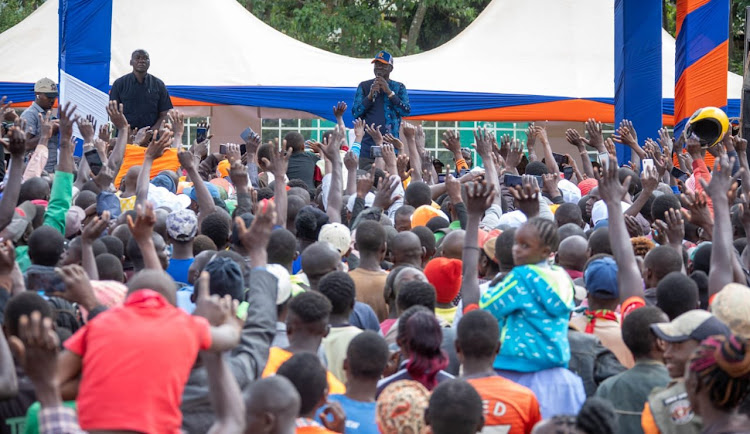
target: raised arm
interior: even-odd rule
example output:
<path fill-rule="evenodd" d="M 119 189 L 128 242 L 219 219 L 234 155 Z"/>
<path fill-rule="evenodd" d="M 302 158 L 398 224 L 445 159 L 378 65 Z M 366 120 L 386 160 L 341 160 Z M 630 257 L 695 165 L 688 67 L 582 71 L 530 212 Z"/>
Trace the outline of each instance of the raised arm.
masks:
<path fill-rule="evenodd" d="M 249 185 L 249 178 L 245 166 L 239 161 L 235 161 L 231 164 L 229 172 L 230 179 L 235 188 L 237 196 L 237 206 L 235 210 L 235 215 L 240 215 L 246 213 L 252 213 L 253 209 L 252 189 Z"/>
<path fill-rule="evenodd" d="M 492 187 L 495 193 L 499 195 L 500 189 L 498 171 L 493 158 L 493 149 L 495 145 L 492 135 L 494 133 L 488 132 L 485 128 L 481 128 L 474 131 L 475 143 L 475 148 L 477 152 L 482 159 L 485 171 L 485 178 Z"/>
<path fill-rule="evenodd" d="M 216 207 L 210 193 L 203 180 L 198 173 L 195 163 L 194 155 L 190 152 L 186 151 L 182 151 L 178 153 L 178 159 L 182 167 L 187 173 L 190 179 L 193 183 L 199 208 L 199 222 L 207 215 L 215 211 Z"/>
<path fill-rule="evenodd" d="M 344 159 L 344 164 L 347 170 L 347 181 L 345 191 L 345 195 L 351 195 L 356 193 L 357 176 L 358 162 L 358 158 L 357 154 L 350 150 L 345 154 Z"/>
<path fill-rule="evenodd" d="M 324 155 L 331 163 L 331 179 L 329 188 L 328 199 L 326 210 L 330 223 L 341 223 L 342 191 L 342 163 L 339 150 L 341 142 L 345 139 L 345 128 L 338 124 L 326 141 L 325 139 L 320 149 Z M 286 220 L 286 211 L 285 209 L 283 219 Z"/>
<path fill-rule="evenodd" d="M 239 303 L 237 300 L 232 300 L 231 296 L 227 294 L 222 298 L 210 295 L 209 290 L 210 277 L 208 272 L 203 271 L 198 279 L 195 286 L 197 295 L 196 306 L 193 315 L 206 318 L 211 325 L 211 342 L 210 351 L 219 352 L 227 351 L 232 349 L 239 343 L 242 324 L 242 320 L 237 317 L 236 310 Z"/>
<path fill-rule="evenodd" d="M 639 196 L 631 205 L 625 213 L 625 215 L 636 217 L 652 195 L 659 183 L 657 169 L 654 167 L 650 167 L 645 169 L 641 177 L 642 187 L 642 191 Z"/>
<path fill-rule="evenodd" d="M 228 366 L 221 353 L 204 351 L 199 354 L 206 369 L 209 388 L 210 399 L 215 416 L 215 420 L 207 433 L 213 434 L 226 434 L 243 432 L 245 427 L 245 411 L 244 400 L 237 381 Z"/>
<path fill-rule="evenodd" d="M 101 235 L 109 223 L 110 214 L 109 211 L 104 211 L 101 216 L 95 216 L 83 229 L 81 237 L 82 247 L 82 265 L 90 280 L 99 280 L 99 276 L 92 245 Z"/>
<path fill-rule="evenodd" d="M 581 137 L 578 131 L 574 129 L 568 129 L 566 132 L 566 138 L 569 143 L 577 148 L 579 154 L 582 162 L 582 168 L 586 177 L 593 178 L 595 177 L 592 164 L 586 149 L 586 144 L 588 144 L 588 140 L 583 137 Z M 579 182 L 583 180 L 580 178 Z"/>
<path fill-rule="evenodd" d="M 58 161 L 56 169 L 55 178 L 50 195 L 50 200 L 48 204 L 44 219 L 44 224 L 54 227 L 63 234 L 65 233 L 65 223 L 66 215 L 70 207 L 72 199 L 73 171 L 75 166 L 73 156 L 75 146 L 72 140 L 73 124 L 75 121 L 74 113 L 77 108 L 75 105 L 71 107 L 70 103 L 67 103 L 59 109 L 59 129 L 60 145 L 58 151 Z"/>
<path fill-rule="evenodd" d="M 725 153 L 716 159 L 711 179 L 708 183 L 701 179 L 702 186 L 713 202 L 714 214 L 713 241 L 711 249 L 710 269 L 708 282 L 709 288 L 709 296 L 716 294 L 726 285 L 734 281 L 732 268 L 733 260 L 732 227 L 729 206 L 729 201 L 727 194 L 735 181 L 740 175 L 731 176 L 733 162 L 728 159 Z"/>
<path fill-rule="evenodd" d="M 169 110 L 168 117 L 170 122 L 172 126 L 173 135 L 172 147 L 174 148 L 181 149 L 182 142 L 182 138 L 184 133 L 184 115 L 175 109 Z"/>
<path fill-rule="evenodd" d="M 549 170 L 550 174 L 559 174 L 559 169 L 554 157 L 550 143 L 548 137 L 546 129 L 546 122 L 544 127 L 540 126 L 535 126 L 537 136 L 542 144 L 544 153 L 545 164 Z"/>
<path fill-rule="evenodd" d="M 277 224 L 282 226 L 286 225 L 287 211 L 286 174 L 288 167 L 289 160 L 292 154 L 292 147 L 286 148 L 287 143 L 285 139 L 282 144 L 285 148 L 282 152 L 275 146 L 273 147 L 270 160 L 265 157 L 261 158 L 263 163 L 274 176 L 274 200 L 277 213 Z"/>
<path fill-rule="evenodd" d="M 618 143 L 628 146 L 639 159 L 641 161 L 646 158 L 646 152 L 639 146 L 635 129 L 631 121 L 624 119 L 621 122 L 619 127 L 613 136 L 613 140 Z"/>
<path fill-rule="evenodd" d="M 599 181 L 598 189 L 600 196 L 606 203 L 608 214 L 610 244 L 613 250 L 613 255 L 618 266 L 618 286 L 620 294 L 620 300 L 624 301 L 632 297 L 644 298 L 642 277 L 634 255 L 621 207 L 621 201 L 627 193 L 631 180 L 629 176 L 620 184 L 618 177 L 617 159 L 610 157 L 609 162 L 603 169 L 603 174 Z"/>
<path fill-rule="evenodd" d="M 139 205 L 136 206 L 137 215 L 135 223 L 130 215 L 127 217 L 128 227 L 140 250 L 144 263 L 144 269 L 163 270 L 162 266 L 157 254 L 153 240 L 153 228 L 156 222 L 156 218 L 153 209 L 153 205 L 147 201 L 145 206 Z"/>
<path fill-rule="evenodd" d="M 422 157 L 419 151 L 416 139 L 416 128 L 409 123 L 404 122 L 402 126 L 404 133 L 404 137 L 406 141 L 406 146 L 408 150 L 411 167 L 413 170 L 412 175 L 412 181 L 419 181 L 423 180 L 422 172 L 423 168 L 422 163 Z"/>
<path fill-rule="evenodd" d="M 156 134 L 152 134 L 150 142 L 146 150 L 140 173 L 137 180 L 136 189 L 136 206 L 140 205 L 142 206 L 147 202 L 150 179 L 151 168 L 154 160 L 162 156 L 165 150 L 170 147 L 172 133 L 166 130 L 160 130 L 158 139 L 156 139 Z"/>
<path fill-rule="evenodd" d="M 11 155 L 11 159 L 10 170 L 6 177 L 7 181 L 0 204 L 0 231 L 9 225 L 12 220 L 18 200 L 24 169 L 24 157 L 26 142 L 26 135 L 22 126 L 12 126 L 8 133 L 7 142 L 8 149 Z M 4 146 L 1 142 L 0 146 Z M 0 162 L 1 165 L 5 162 Z"/>
<path fill-rule="evenodd" d="M 114 147 L 106 164 L 113 170 L 114 173 L 118 173 L 124 157 L 125 150 L 129 136 L 129 126 L 123 112 L 123 104 L 119 104 L 115 101 L 110 101 L 107 107 L 107 112 L 111 121 L 117 129 L 118 133 Z"/>
<path fill-rule="evenodd" d="M 333 108 L 333 112 L 336 119 L 336 124 L 345 130 L 346 127 L 343 118 L 343 116 L 346 111 L 348 107 L 346 102 L 340 101 Z"/>
<path fill-rule="evenodd" d="M 479 304 L 480 296 L 478 277 L 478 263 L 480 254 L 478 244 L 478 233 L 479 223 L 485 211 L 491 205 L 495 195 L 494 186 L 483 182 L 474 182 L 467 184 L 466 189 L 468 218 L 466 229 L 462 259 L 463 263 L 462 275 L 462 284 L 461 288 L 464 306 L 466 308 Z"/>

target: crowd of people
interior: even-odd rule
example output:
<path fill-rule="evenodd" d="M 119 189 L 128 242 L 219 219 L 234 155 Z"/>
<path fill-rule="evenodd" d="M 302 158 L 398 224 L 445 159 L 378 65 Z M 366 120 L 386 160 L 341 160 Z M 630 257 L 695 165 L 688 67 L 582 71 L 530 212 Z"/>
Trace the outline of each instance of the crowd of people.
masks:
<path fill-rule="evenodd" d="M 567 130 L 567 141 L 583 162 L 553 154 L 545 127 L 530 124 L 525 142 L 477 128 L 472 148 L 463 147 L 455 131 L 445 132 L 442 143 L 453 156 L 446 169 L 426 149 L 423 128 L 401 120 L 410 110 L 406 86 L 390 79 L 393 57 L 383 51 L 373 60 L 376 79 L 361 83 L 351 110 L 357 119 L 347 134 L 345 101 L 332 107 L 338 124 L 317 143 L 295 131 L 267 144 L 252 130 L 243 144 L 210 144 L 210 135 L 183 146 L 184 116 L 172 107 L 163 83 L 147 73 L 150 61 L 145 50 L 132 53 L 133 73 L 116 81 L 107 110 L 113 130 L 79 114 L 69 102 L 50 115 L 58 90 L 52 79 L 37 82 L 35 103 L 20 115 L 1 101 L 3 186 L 0 210 L 0 433 L 435 433 L 578 433 L 750 433 L 750 305 L 749 270 L 750 197 L 741 186 L 750 185 L 746 140 L 727 131 L 710 144 L 690 131 L 675 139 L 663 128 L 655 140 L 640 140 L 632 124 L 623 120 L 613 137 L 604 137 L 601 123 L 590 118 L 583 131 Z M 615 142 L 632 149 L 635 162 L 618 165 Z M 82 135 L 84 157 L 74 157 L 73 125 Z"/>

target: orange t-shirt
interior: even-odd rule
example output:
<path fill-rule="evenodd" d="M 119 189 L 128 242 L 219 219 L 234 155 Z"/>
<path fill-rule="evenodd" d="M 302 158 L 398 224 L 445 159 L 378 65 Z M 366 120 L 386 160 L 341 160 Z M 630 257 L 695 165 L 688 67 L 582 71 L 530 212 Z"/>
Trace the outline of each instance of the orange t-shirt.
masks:
<path fill-rule="evenodd" d="M 121 180 L 126 174 L 130 167 L 142 165 L 145 157 L 146 148 L 141 146 L 128 144 L 126 147 L 122 164 L 113 184 L 119 188 Z M 153 161 L 150 173 L 150 178 L 152 178 L 162 171 L 167 170 L 175 171 L 179 169 L 180 165 L 179 161 L 177 157 L 178 149 L 172 148 L 165 150 L 162 156 Z"/>
<path fill-rule="evenodd" d="M 637 296 L 633 296 L 625 300 L 621 305 L 621 319 L 623 322 L 628 314 L 637 309 L 646 306 L 645 300 L 641 297 Z"/>
<path fill-rule="evenodd" d="M 263 379 L 264 378 L 275 374 L 281 365 L 292 357 L 293 353 L 277 347 L 272 347 L 269 351 L 268 360 L 262 374 Z M 330 371 L 327 371 L 327 378 L 329 390 L 328 391 L 329 394 L 346 394 L 346 386 L 338 380 Z"/>
<path fill-rule="evenodd" d="M 78 417 L 81 428 L 87 431 L 98 430 L 121 430 L 154 433 L 180 433 L 182 418 L 180 407 L 183 391 L 199 351 L 209 349 L 211 345 L 210 325 L 206 319 L 188 314 L 171 304 L 160 294 L 147 288 L 130 294 L 123 305 L 103 312 L 80 329 L 63 344 L 66 348 L 82 358 L 82 373 L 77 400 Z"/>
<path fill-rule="evenodd" d="M 501 376 L 491 376 L 489 377 L 466 379 L 479 394 L 483 402 L 485 422 L 485 430 L 491 426 L 500 432 L 512 434 L 530 434 L 535 424 L 541 420 L 541 416 L 538 402 L 533 392 L 529 389 Z"/>

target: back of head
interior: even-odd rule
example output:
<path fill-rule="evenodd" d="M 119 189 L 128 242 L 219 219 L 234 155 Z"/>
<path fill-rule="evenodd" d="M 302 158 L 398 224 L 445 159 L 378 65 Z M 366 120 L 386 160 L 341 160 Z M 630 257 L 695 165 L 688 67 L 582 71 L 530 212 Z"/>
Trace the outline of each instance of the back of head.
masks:
<path fill-rule="evenodd" d="M 283 139 L 286 143 L 286 147 L 291 147 L 294 152 L 300 152 L 304 151 L 304 143 L 305 139 L 299 132 L 293 131 L 286 134 Z"/>
<path fill-rule="evenodd" d="M 244 292 L 245 284 L 242 271 L 241 266 L 232 259 L 227 257 L 222 257 L 217 254 L 204 268 L 204 271 L 208 272 L 210 277 L 210 286 L 209 290 L 211 295 L 217 295 L 221 297 L 229 295 L 235 300 L 244 301 Z"/>
<path fill-rule="evenodd" d="M 23 315 L 30 316 L 32 312 L 39 311 L 43 318 L 51 318 L 54 322 L 55 316 L 52 307 L 49 303 L 34 291 L 25 291 L 11 297 L 5 306 L 3 326 L 9 336 L 19 336 L 19 330 L 18 326 L 20 317 Z"/>
<path fill-rule="evenodd" d="M 116 227 L 112 232 L 112 236 L 118 239 L 122 244 L 123 251 L 123 255 L 126 255 L 125 251 L 129 241 L 132 237 L 132 235 L 127 225 L 128 224 L 121 224 Z M 134 222 L 136 217 L 133 217 Z"/>
<path fill-rule="evenodd" d="M 585 238 L 585 233 L 583 229 L 579 226 L 573 223 L 568 223 L 559 227 L 558 231 L 558 235 L 561 242 L 568 238 L 572 236 L 580 236 Z"/>
<path fill-rule="evenodd" d="M 265 143 L 260 145 L 257 152 L 257 160 L 260 165 L 264 158 L 270 161 L 273 159 L 273 155 L 274 149 L 276 145 L 269 143 Z"/>
<path fill-rule="evenodd" d="M 710 263 L 712 248 L 712 243 L 703 243 L 698 246 L 694 252 L 692 262 L 692 267 L 693 271 L 702 271 L 708 275 L 710 270 Z"/>
<path fill-rule="evenodd" d="M 398 325 L 398 342 L 407 345 L 409 350 L 415 356 L 430 357 L 436 357 L 441 354 L 442 334 L 442 330 L 436 317 L 433 312 L 422 306 L 413 306 L 405 311 L 400 317 Z"/>
<path fill-rule="evenodd" d="M 170 275 L 163 271 L 150 269 L 144 269 L 131 277 L 127 282 L 128 294 L 135 292 L 142 289 L 149 289 L 159 293 L 172 305 L 176 305 L 176 284 Z"/>
<path fill-rule="evenodd" d="M 557 259 L 560 266 L 564 268 L 579 271 L 583 271 L 585 265 L 588 259 L 587 255 L 588 243 L 584 237 L 576 235 L 565 239 L 560 244 L 557 255 Z"/>
<path fill-rule="evenodd" d="M 325 296 L 331 303 L 332 308 L 331 315 L 348 315 L 354 307 L 355 301 L 355 284 L 351 277 L 346 272 L 340 271 L 335 271 L 325 275 L 320 281 L 318 288 L 319 292 Z"/>
<path fill-rule="evenodd" d="M 410 182 L 406 189 L 404 197 L 405 204 L 409 205 L 415 208 L 415 209 L 423 205 L 430 205 L 432 202 L 432 196 L 430 188 L 425 182 L 420 181 Z"/>
<path fill-rule="evenodd" d="M 58 262 L 64 250 L 64 239 L 62 234 L 57 230 L 50 226 L 43 225 L 34 230 L 31 234 L 28 240 L 28 253 L 32 263 L 39 265 L 50 266 L 55 266 Z"/>
<path fill-rule="evenodd" d="M 296 237 L 302 240 L 313 241 L 317 240 L 321 227 L 329 221 L 327 215 L 320 210 L 311 206 L 305 206 L 300 210 L 295 219 Z"/>
<path fill-rule="evenodd" d="M 306 248 L 301 255 L 301 264 L 303 272 L 306 274 L 309 280 L 313 280 L 323 277 L 327 272 L 334 271 L 337 267 L 341 260 L 340 254 L 337 249 L 327 242 L 315 242 Z"/>
<path fill-rule="evenodd" d="M 263 427 L 271 430 L 275 428 L 280 431 L 286 427 L 293 430 L 295 422 L 300 410 L 300 396 L 295 387 L 285 376 L 275 375 L 265 378 L 259 379 L 251 383 L 245 398 L 245 405 L 247 412 L 247 425 L 253 427 Z M 272 421 L 267 417 L 270 412 L 274 417 Z"/>
<path fill-rule="evenodd" d="M 590 251 L 590 255 L 593 256 L 599 254 L 604 254 L 611 255 L 613 254 L 610 243 L 609 234 L 608 228 L 604 227 L 596 230 L 590 235 L 588 242 L 588 247 Z"/>
<path fill-rule="evenodd" d="M 665 213 L 671 209 L 677 210 L 679 212 L 681 208 L 681 204 L 679 199 L 676 195 L 672 194 L 664 194 L 655 198 L 651 206 L 651 215 L 653 219 L 665 220 Z"/>
<path fill-rule="evenodd" d="M 320 324 L 320 323 L 327 324 L 332 308 L 330 301 L 320 293 L 312 291 L 307 291 L 291 299 L 289 306 L 289 312 L 299 319 L 303 324 L 307 325 Z"/>
<path fill-rule="evenodd" d="M 310 190 L 305 182 L 299 179 L 292 179 L 286 184 L 289 188 L 287 192 L 288 198 L 292 196 L 297 196 L 305 204 L 301 206 L 308 205 L 314 198 L 314 191 Z"/>
<path fill-rule="evenodd" d="M 525 169 L 525 174 L 527 175 L 540 176 L 549 173 L 549 170 L 545 164 L 540 161 L 535 161 L 528 164 Z"/>
<path fill-rule="evenodd" d="M 135 270 L 138 271 L 143 270 L 145 265 L 142 253 L 134 237 L 128 241 L 126 248 L 126 256 L 131 262 Z M 160 241 L 158 242 L 162 245 L 164 245 L 160 235 L 156 233 L 152 233 L 152 237 L 155 247 L 157 244 L 157 236 Z"/>
<path fill-rule="evenodd" d="M 29 200 L 48 200 L 50 196 L 50 187 L 47 181 L 40 177 L 36 177 L 25 180 L 21 186 L 18 201 L 19 204 Z"/>
<path fill-rule="evenodd" d="M 96 256 L 96 265 L 98 272 L 99 280 L 113 280 L 119 282 L 124 282 L 124 274 L 121 259 L 109 253 L 105 253 L 100 255 Z"/>
<path fill-rule="evenodd" d="M 700 303 L 700 309 L 707 310 L 708 308 L 708 301 L 709 297 L 708 286 L 708 277 L 706 273 L 702 271 L 698 270 L 692 272 L 689 277 L 696 283 L 698 290 L 698 295 Z"/>
<path fill-rule="evenodd" d="M 287 199 L 287 222 L 294 222 L 297 215 L 302 208 L 309 204 L 309 201 L 305 201 L 304 199 L 297 195 L 288 194 Z M 305 192 L 308 196 L 309 198 L 309 193 Z"/>
<path fill-rule="evenodd" d="M 669 246 L 658 246 L 649 251 L 649 252 L 644 259 L 644 268 L 651 270 L 654 274 L 655 278 L 659 280 L 663 279 L 668 274 L 674 272 L 680 272 L 683 266 L 682 255 Z"/>
<path fill-rule="evenodd" d="M 651 324 L 667 322 L 667 317 L 659 308 L 651 306 L 648 306 L 634 310 L 626 316 L 622 323 L 622 333 L 623 341 L 632 354 L 636 361 L 640 358 L 648 357 L 651 352 L 656 340 L 656 337 L 651 330 Z"/>
<path fill-rule="evenodd" d="M 531 226 L 535 228 L 538 236 L 543 245 L 548 246 L 552 252 L 557 252 L 559 245 L 558 229 L 554 222 L 544 218 L 534 217 L 525 222 L 522 226 Z"/>
<path fill-rule="evenodd" d="M 442 217 L 438 216 L 432 218 L 427 222 L 426 227 L 432 231 L 433 233 L 439 231 L 437 230 L 443 229 L 449 227 L 450 222 Z"/>
<path fill-rule="evenodd" d="M 405 283 L 401 286 L 397 296 L 397 305 L 400 312 L 404 312 L 414 306 L 422 306 L 434 313 L 436 302 L 436 295 L 434 287 L 429 283 L 418 280 L 414 280 Z"/>
<path fill-rule="evenodd" d="M 300 398 L 300 407 L 298 416 L 305 415 L 316 409 L 319 403 L 325 398 L 327 389 L 327 373 L 316 354 L 302 352 L 294 355 L 279 367 L 276 374 L 285 377 L 292 383 L 299 394 Z"/>
<path fill-rule="evenodd" d="M 376 407 L 376 415 L 377 425 L 381 433 L 386 434 L 419 433 L 423 432 L 425 421 L 425 412 L 429 403 L 430 392 L 420 383 L 410 380 L 401 380 L 387 386 L 378 397 Z"/>
<path fill-rule="evenodd" d="M 244 247 L 240 239 L 239 234 L 239 226 L 233 218 L 231 227 L 230 242 L 232 246 L 233 250 L 243 251 Z M 244 213 L 236 217 L 242 218 L 245 227 L 249 229 L 255 217 L 250 213 Z"/>
<path fill-rule="evenodd" d="M 580 209 L 577 204 L 573 203 L 562 203 L 557 209 L 554 216 L 556 225 L 560 227 L 566 224 L 576 224 L 579 228 L 583 226 L 583 222 L 582 215 Z"/>
<path fill-rule="evenodd" d="M 431 394 L 426 415 L 427 422 L 434 434 L 472 434 L 480 431 L 484 423 L 482 399 L 473 386 L 463 380 L 455 379 L 445 381 L 436 387 Z"/>
<path fill-rule="evenodd" d="M 208 237 L 213 241 L 217 248 L 217 250 L 222 250 L 226 247 L 229 240 L 230 232 L 230 219 L 222 215 L 220 211 L 216 211 L 205 216 L 200 226 L 200 232 Z"/>
<path fill-rule="evenodd" d="M 272 230 L 267 248 L 268 263 L 275 264 L 279 264 L 285 266 L 291 265 L 295 258 L 297 251 L 297 241 L 295 236 L 289 230 L 282 228 Z"/>
<path fill-rule="evenodd" d="M 456 339 L 463 355 L 468 358 L 477 359 L 489 358 L 494 357 L 498 349 L 499 337 L 499 330 L 497 320 L 493 315 L 486 311 L 480 310 L 474 310 L 464 315 L 458 325 L 456 335 Z"/>
<path fill-rule="evenodd" d="M 659 283 L 656 288 L 657 305 L 668 317 L 670 321 L 682 314 L 688 311 L 696 309 L 699 304 L 699 298 L 698 287 L 694 280 L 679 271 L 675 271 L 666 275 Z"/>
<path fill-rule="evenodd" d="M 83 190 L 79 192 L 79 193 L 74 202 L 74 205 L 79 207 L 85 210 L 91 205 L 96 204 L 97 200 L 97 195 L 93 191 Z"/>
<path fill-rule="evenodd" d="M 434 255 L 436 248 L 436 243 L 435 239 L 434 234 L 428 227 L 422 226 L 419 226 L 411 229 L 411 231 L 419 237 L 421 245 L 430 255 Z"/>
<path fill-rule="evenodd" d="M 218 248 L 212 239 L 205 235 L 199 234 L 194 238 L 193 243 L 193 255 L 196 256 L 202 252 L 210 250 L 215 252 Z"/>
<path fill-rule="evenodd" d="M 516 229 L 512 228 L 504 231 L 499 236 L 495 244 L 495 255 L 501 270 L 509 270 L 513 268 L 514 264 L 512 252 Z"/>
<path fill-rule="evenodd" d="M 360 223 L 357 228 L 355 236 L 356 247 L 358 251 L 370 254 L 377 254 L 384 250 L 386 241 L 386 234 L 385 230 L 381 224 L 374 221 L 367 220 Z"/>
<path fill-rule="evenodd" d="M 351 340 L 347 349 L 346 357 L 349 374 L 358 379 L 369 380 L 376 380 L 380 379 L 387 364 L 390 355 L 387 343 L 384 338 L 377 333 L 370 330 L 366 330 L 359 334 Z"/>
<path fill-rule="evenodd" d="M 611 402 L 608 400 L 596 397 L 591 397 L 585 401 L 577 417 L 576 426 L 583 434 L 615 434 L 617 431 L 617 414 Z"/>
<path fill-rule="evenodd" d="M 114 236 L 109 235 L 99 238 L 104 244 L 106 246 L 107 252 L 113 255 L 119 259 L 124 256 L 124 246 L 121 240 Z"/>
<path fill-rule="evenodd" d="M 699 391 L 705 390 L 712 405 L 717 409 L 727 412 L 735 410 L 746 397 L 750 388 L 750 358 L 748 354 L 750 350 L 747 340 L 735 335 L 729 336 L 717 335 L 708 338 L 703 341 L 693 354 L 689 363 L 689 377 L 687 384 L 691 384 L 690 377 L 694 377 L 698 381 L 694 388 Z"/>

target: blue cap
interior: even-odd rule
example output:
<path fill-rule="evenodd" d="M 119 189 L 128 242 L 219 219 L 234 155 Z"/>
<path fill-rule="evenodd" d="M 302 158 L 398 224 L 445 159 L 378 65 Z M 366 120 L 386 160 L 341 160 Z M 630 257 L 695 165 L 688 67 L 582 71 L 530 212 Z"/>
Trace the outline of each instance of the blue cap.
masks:
<path fill-rule="evenodd" d="M 221 199 L 219 190 L 216 186 L 210 183 L 204 183 L 207 188 L 209 192 L 212 197 L 217 199 Z M 189 196 L 192 200 L 197 202 L 197 196 L 194 187 L 187 187 L 183 190 L 183 194 Z"/>
<path fill-rule="evenodd" d="M 617 278 L 617 274 L 618 270 L 617 265 L 613 258 L 609 257 L 606 257 L 592 261 L 588 265 L 584 274 L 585 285 L 590 295 L 600 299 L 606 299 L 610 300 L 619 298 L 619 292 Z"/>
<path fill-rule="evenodd" d="M 102 192 L 97 196 L 97 200 L 96 207 L 97 215 L 101 216 L 104 211 L 109 211 L 110 215 L 110 219 L 115 219 L 119 217 L 121 213 L 121 205 L 118 197 L 114 194 L 110 192 Z"/>
<path fill-rule="evenodd" d="M 391 65 L 393 65 L 393 59 L 392 55 L 388 52 L 383 50 L 379 51 L 371 63 L 373 63 L 376 61 Z"/>
<path fill-rule="evenodd" d="M 171 177 L 163 173 L 159 174 L 150 181 L 152 185 L 163 187 L 172 193 L 176 193 L 176 185 Z"/>

